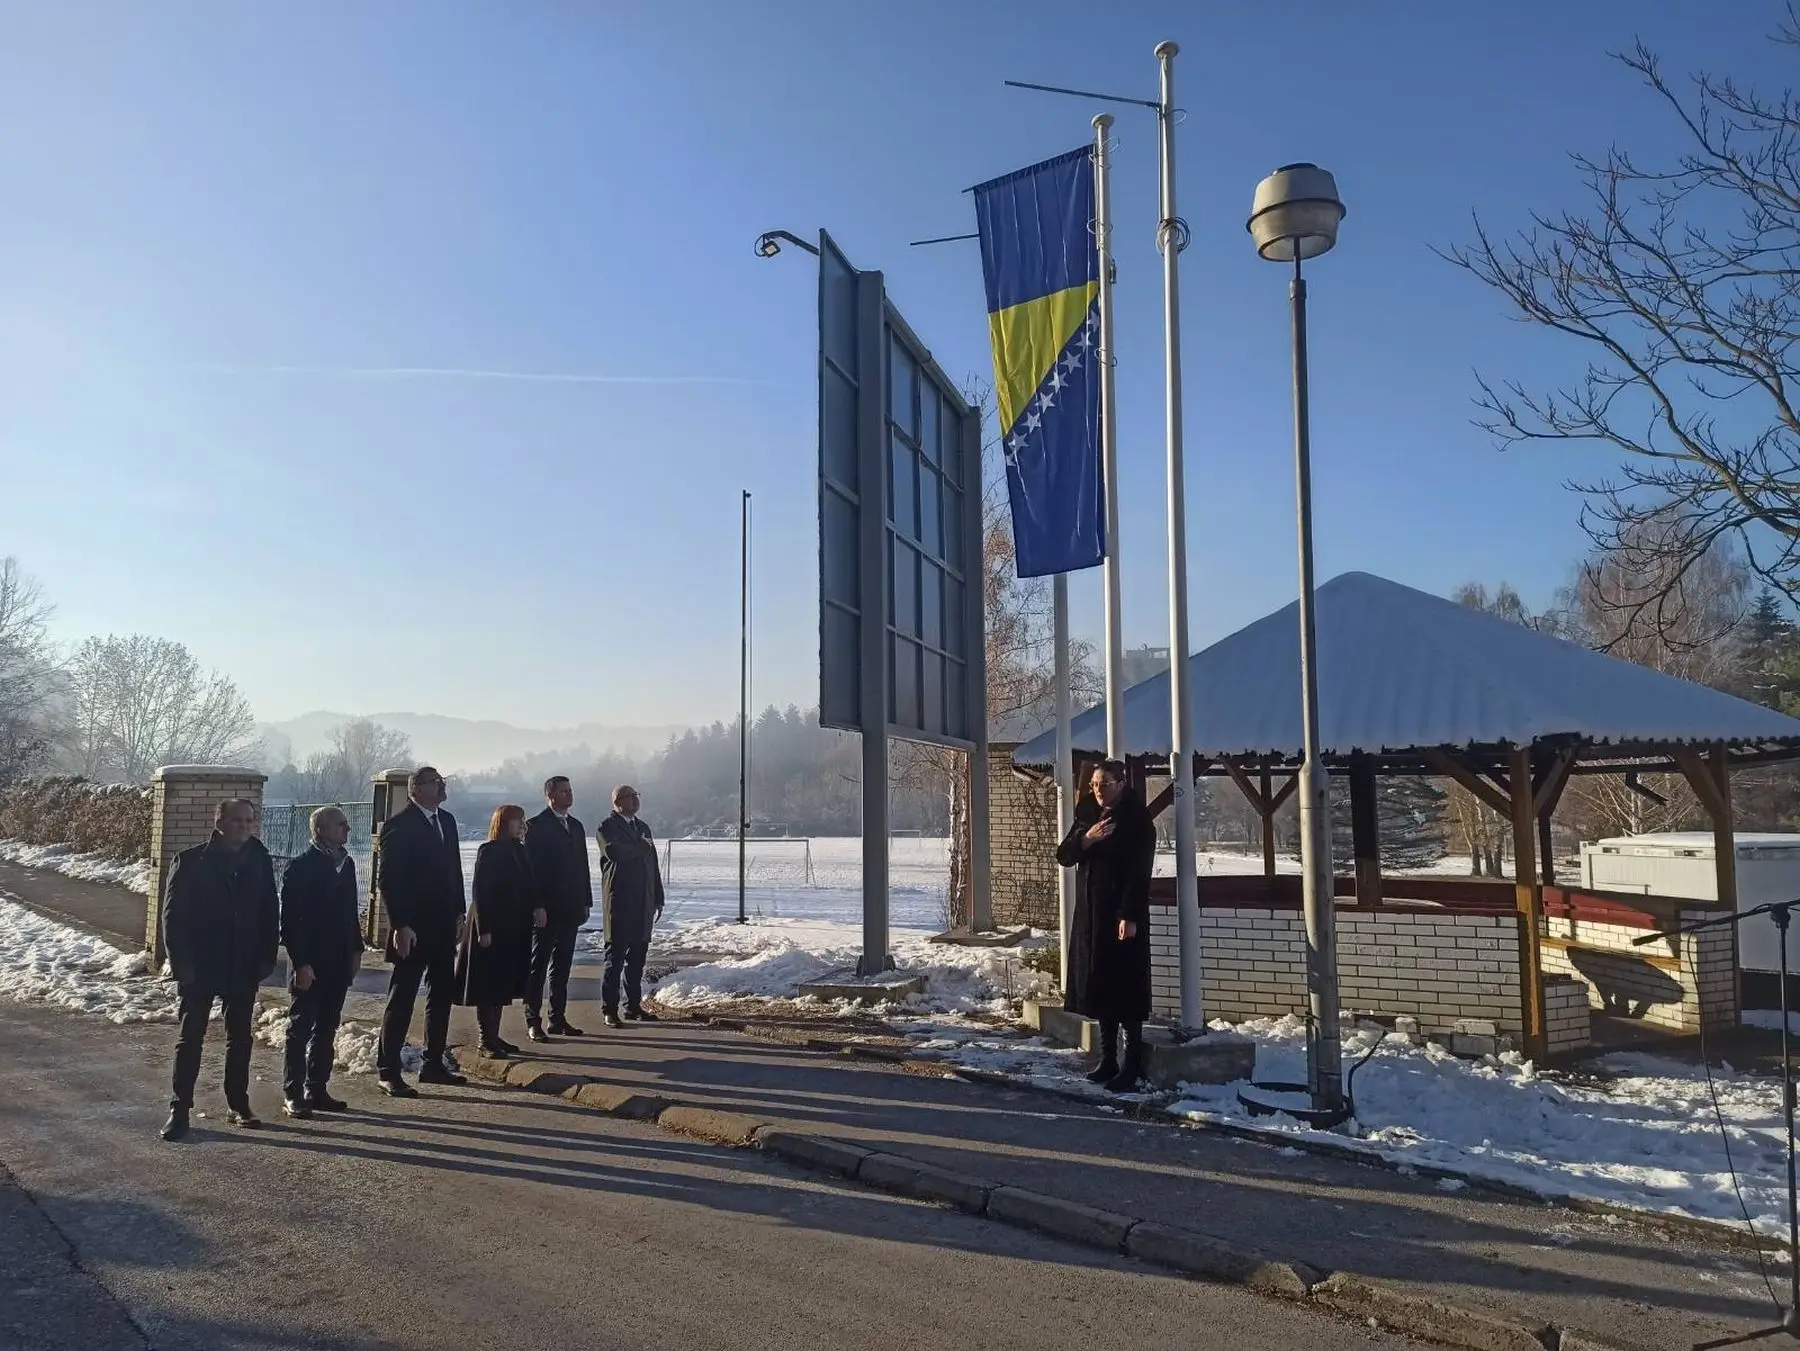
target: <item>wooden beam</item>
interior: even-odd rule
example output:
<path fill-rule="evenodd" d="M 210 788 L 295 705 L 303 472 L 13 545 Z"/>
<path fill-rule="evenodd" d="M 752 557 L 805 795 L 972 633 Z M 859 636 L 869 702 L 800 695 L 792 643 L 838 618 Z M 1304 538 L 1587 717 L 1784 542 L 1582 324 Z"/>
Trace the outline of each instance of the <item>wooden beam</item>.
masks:
<path fill-rule="evenodd" d="M 1147 806 L 1148 815 L 1153 821 L 1172 804 L 1174 793 L 1174 785 L 1172 780 Z"/>
<path fill-rule="evenodd" d="M 1700 752 L 1690 747 L 1676 751 L 1674 759 L 1717 831 L 1724 822 L 1728 827 L 1731 813 L 1726 790 L 1721 789 L 1719 779 L 1709 758 L 1703 758 Z"/>
<path fill-rule="evenodd" d="M 1577 752 L 1576 747 L 1566 747 L 1558 751 L 1541 773 L 1533 778 L 1535 807 L 1538 814 L 1545 817 L 1554 812 L 1566 787 L 1576 762 Z"/>
<path fill-rule="evenodd" d="M 1261 846 L 1264 876 L 1273 878 L 1277 873 L 1276 843 L 1273 825 L 1273 811 L 1268 804 L 1271 800 L 1271 772 L 1265 767 L 1260 772 L 1259 796 L 1262 804 L 1259 810 Z"/>
<path fill-rule="evenodd" d="M 1298 784 L 1298 773 L 1288 775 L 1282 787 L 1275 792 L 1269 803 L 1269 810 L 1272 815 L 1279 810 L 1296 791 Z"/>
<path fill-rule="evenodd" d="M 1244 769 L 1233 761 L 1227 760 L 1223 763 L 1229 775 L 1256 811 L 1261 815 L 1268 811 L 1268 801 L 1264 795 L 1250 779 Z"/>
<path fill-rule="evenodd" d="M 1360 752 L 1352 752 L 1349 765 L 1350 804 L 1356 903 L 1359 907 L 1378 908 L 1381 900 L 1379 825 L 1376 774 L 1372 757 Z"/>
<path fill-rule="evenodd" d="M 1511 817 L 1512 805 L 1508 797 L 1450 751 L 1434 748 L 1424 752 L 1424 759 L 1443 776 L 1449 778 L 1465 788 L 1479 800 L 1503 817 Z"/>
<path fill-rule="evenodd" d="M 1546 1054 L 1546 1024 L 1542 964 L 1542 886 L 1536 865 L 1538 817 L 1532 785 L 1531 751 L 1524 747 L 1512 750 L 1509 778 L 1514 788 L 1511 814 L 1515 862 L 1515 891 L 1519 922 L 1519 944 L 1523 1025 L 1527 1054 L 1538 1061 Z"/>

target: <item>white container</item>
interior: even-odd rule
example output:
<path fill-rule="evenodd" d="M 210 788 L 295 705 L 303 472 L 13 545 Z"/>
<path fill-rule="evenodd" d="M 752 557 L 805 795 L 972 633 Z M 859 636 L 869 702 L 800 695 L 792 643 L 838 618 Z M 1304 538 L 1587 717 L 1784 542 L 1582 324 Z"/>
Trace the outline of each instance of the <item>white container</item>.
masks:
<path fill-rule="evenodd" d="M 1600 840 L 1581 845 L 1581 885 L 1587 889 L 1711 901 L 1718 900 L 1714 837 L 1711 832 L 1670 832 Z M 1738 907 L 1741 912 L 1766 903 L 1800 898 L 1800 834 L 1742 833 L 1735 835 Z M 1778 931 L 1769 916 L 1758 916 L 1739 925 L 1739 967 L 1744 971 L 1778 973 L 1780 958 Z M 1800 926 L 1798 922 L 1789 944 L 1790 971 L 1800 975 Z"/>

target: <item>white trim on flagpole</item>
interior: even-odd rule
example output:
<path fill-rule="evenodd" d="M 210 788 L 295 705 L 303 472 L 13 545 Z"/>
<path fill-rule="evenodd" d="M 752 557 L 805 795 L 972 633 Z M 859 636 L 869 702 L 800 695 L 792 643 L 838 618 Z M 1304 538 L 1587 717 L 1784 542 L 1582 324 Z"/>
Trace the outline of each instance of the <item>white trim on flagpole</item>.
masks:
<path fill-rule="evenodd" d="M 1059 842 L 1073 823 L 1075 799 L 1072 752 L 1068 589 L 1067 574 L 1058 573 L 1052 579 L 1053 669 L 1057 769 L 1055 775 Z M 1060 947 L 1060 989 L 1067 991 L 1069 987 L 1069 958 L 1074 906 L 1074 875 L 1072 869 L 1058 866 L 1058 900 Z"/>
<path fill-rule="evenodd" d="M 1096 215 L 1093 227 L 1099 264 L 1098 299 L 1099 341 L 1097 356 L 1099 383 L 1101 444 L 1107 551 L 1103 566 L 1104 602 L 1104 658 L 1107 753 L 1110 758 L 1123 759 L 1124 747 L 1122 618 L 1114 372 L 1113 261 L 1111 246 L 1110 161 L 1107 141 L 1115 118 L 1105 113 L 1093 117 Z"/>
<path fill-rule="evenodd" d="M 1170 591 L 1170 698 L 1172 741 L 1171 764 L 1176 854 L 1176 891 L 1180 986 L 1181 1026 L 1191 1030 L 1204 1030 L 1197 892 L 1192 730 L 1189 659 L 1179 295 L 1179 254 L 1186 245 L 1186 228 L 1177 215 L 1175 186 L 1173 60 L 1179 49 L 1175 42 L 1164 42 L 1155 49 L 1160 68 L 1160 209 L 1158 233 L 1163 260 L 1165 305 L 1166 414 Z"/>

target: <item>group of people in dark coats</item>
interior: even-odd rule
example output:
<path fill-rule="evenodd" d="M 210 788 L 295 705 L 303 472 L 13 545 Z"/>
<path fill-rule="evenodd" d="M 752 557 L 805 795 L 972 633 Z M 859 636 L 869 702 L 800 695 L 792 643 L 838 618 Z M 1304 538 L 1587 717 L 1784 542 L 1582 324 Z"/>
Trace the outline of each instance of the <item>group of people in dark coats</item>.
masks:
<path fill-rule="evenodd" d="M 377 1056 L 378 1086 L 391 1097 L 417 1096 L 403 1076 L 401 1057 L 422 985 L 426 993 L 425 1044 L 420 1083 L 465 1084 L 447 1051 L 452 1005 L 475 1008 L 483 1055 L 504 1058 L 520 1049 L 500 1036 L 501 1011 L 522 998 L 529 1040 L 586 1035 L 567 1020 L 568 985 L 578 933 L 591 914 L 594 899 L 585 827 L 570 814 L 572 791 L 565 775 L 545 782 L 546 809 L 530 820 L 517 804 L 497 808 L 475 860 L 472 894 L 466 902 L 458 824 L 444 808 L 446 780 L 434 768 L 422 766 L 408 777 L 408 805 L 383 822 L 376 845 L 376 889 L 387 911 L 386 954 L 392 967 Z M 276 966 L 278 945 L 286 945 L 292 970 L 283 1070 L 283 1112 L 301 1118 L 347 1108 L 328 1091 L 338 1024 L 364 952 L 355 866 L 346 849 L 350 825 L 342 809 L 325 806 L 312 814 L 312 847 L 288 863 L 278 895 L 271 856 L 254 834 L 257 808 L 246 799 L 221 802 L 210 841 L 178 855 L 169 877 L 163 918 L 167 949 L 180 992 L 181 1021 L 165 1140 L 187 1133 L 205 1032 L 215 1001 L 224 1003 L 227 1043 L 224 1092 L 232 1125 L 259 1126 L 248 1093 L 251 1039 L 257 988 Z M 621 785 L 599 830 L 605 925 L 604 1019 L 612 1029 L 657 1017 L 642 1004 L 642 976 L 651 933 L 665 903 L 653 834 L 638 814 L 639 794 Z"/>
<path fill-rule="evenodd" d="M 1088 1078 L 1115 1093 L 1134 1090 L 1144 1069 L 1143 1026 L 1152 1009 L 1148 898 L 1156 847 L 1155 826 L 1139 791 L 1128 784 L 1124 763 L 1109 759 L 1093 769 L 1089 791 L 1075 811 L 1073 824 L 1056 849 L 1058 864 L 1076 869 L 1075 908 L 1071 928 L 1065 1008 L 1098 1021 L 1102 1058 Z M 1118 1043 L 1124 1033 L 1124 1058 L 1121 1064 Z"/>

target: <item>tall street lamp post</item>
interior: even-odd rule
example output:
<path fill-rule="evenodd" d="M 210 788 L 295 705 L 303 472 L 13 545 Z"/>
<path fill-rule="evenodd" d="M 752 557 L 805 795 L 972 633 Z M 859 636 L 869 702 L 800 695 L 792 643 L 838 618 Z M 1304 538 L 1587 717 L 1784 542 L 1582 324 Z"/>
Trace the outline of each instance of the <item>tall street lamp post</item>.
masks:
<path fill-rule="evenodd" d="M 1283 166 L 1258 184 L 1247 226 L 1262 259 L 1294 266 L 1290 285 L 1299 568 L 1300 671 L 1302 692 L 1303 755 L 1298 784 L 1309 1000 L 1308 1085 L 1315 1110 L 1335 1111 L 1343 1105 L 1333 874 L 1329 832 L 1328 776 L 1320 762 L 1312 525 L 1305 282 L 1300 265 L 1333 249 L 1345 211 L 1331 174 L 1308 162 Z"/>

